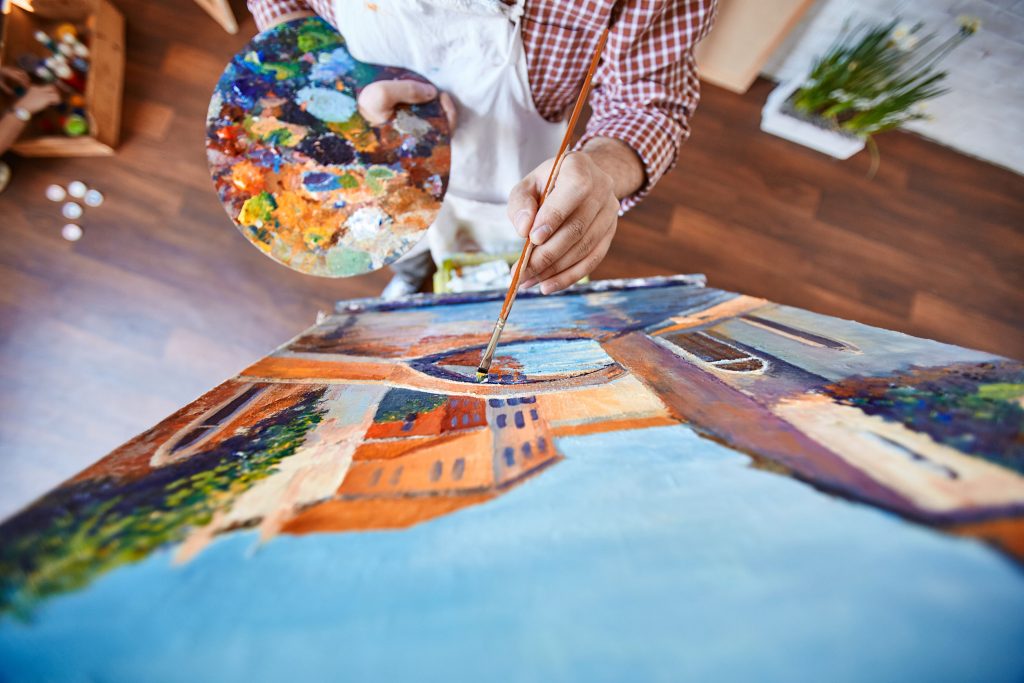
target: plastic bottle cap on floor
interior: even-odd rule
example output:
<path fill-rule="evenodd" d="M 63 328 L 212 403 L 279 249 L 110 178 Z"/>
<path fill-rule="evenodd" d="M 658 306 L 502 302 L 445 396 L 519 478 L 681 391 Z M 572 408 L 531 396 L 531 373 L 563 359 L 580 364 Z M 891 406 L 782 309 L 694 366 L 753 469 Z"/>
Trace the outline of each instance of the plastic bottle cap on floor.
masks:
<path fill-rule="evenodd" d="M 85 193 L 84 200 L 85 204 L 91 207 L 98 207 L 104 202 L 104 196 L 98 190 L 90 189 Z"/>
<path fill-rule="evenodd" d="M 64 217 L 70 220 L 75 220 L 82 216 L 83 210 L 81 206 L 74 202 L 66 202 L 62 208 L 62 213 Z"/>
<path fill-rule="evenodd" d="M 83 236 L 83 229 L 77 224 L 70 223 L 64 225 L 61 231 L 61 234 L 64 239 L 68 241 L 77 241 Z"/>
<path fill-rule="evenodd" d="M 57 202 L 63 201 L 67 194 L 65 190 L 61 185 L 51 184 L 45 189 L 45 195 L 50 201 Z"/>
<path fill-rule="evenodd" d="M 76 180 L 69 183 L 67 191 L 70 196 L 77 198 L 81 198 L 85 196 L 88 189 L 85 183 Z"/>

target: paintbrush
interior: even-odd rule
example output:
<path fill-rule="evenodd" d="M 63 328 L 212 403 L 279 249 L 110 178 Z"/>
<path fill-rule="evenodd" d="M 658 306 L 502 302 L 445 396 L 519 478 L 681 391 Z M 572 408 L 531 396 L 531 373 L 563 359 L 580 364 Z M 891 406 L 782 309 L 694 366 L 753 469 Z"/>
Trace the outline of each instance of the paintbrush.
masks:
<path fill-rule="evenodd" d="M 517 295 L 522 271 L 531 256 L 534 245 L 527 235 L 526 242 L 514 269 L 511 282 L 493 331 L 477 371 L 477 381 L 481 382 L 485 380 L 489 372 L 497 345 Z M 594 75 L 608 36 L 607 26 L 602 33 L 588 69 L 586 77 L 570 117 L 566 131 L 539 200 L 538 210 L 548 195 L 563 159 L 579 116 L 590 91 Z"/>

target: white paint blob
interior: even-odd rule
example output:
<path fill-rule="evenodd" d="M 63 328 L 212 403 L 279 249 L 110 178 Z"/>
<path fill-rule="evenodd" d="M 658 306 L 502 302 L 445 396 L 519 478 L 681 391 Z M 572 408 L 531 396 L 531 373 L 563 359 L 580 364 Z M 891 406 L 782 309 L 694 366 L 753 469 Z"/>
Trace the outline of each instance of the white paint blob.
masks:
<path fill-rule="evenodd" d="M 356 111 L 356 100 L 350 96 L 333 89 L 306 86 L 297 92 L 296 103 L 304 107 L 305 111 L 325 122 L 346 122 Z"/>
<path fill-rule="evenodd" d="M 376 208 L 365 207 L 358 210 L 348 217 L 345 226 L 356 240 L 360 241 L 367 240 L 372 240 L 379 234 L 382 229 L 389 229 L 394 220 L 386 213 Z"/>
<path fill-rule="evenodd" d="M 430 132 L 431 127 L 428 122 L 412 113 L 406 109 L 398 109 L 394 123 L 394 128 L 404 135 L 409 135 L 418 140 Z"/>

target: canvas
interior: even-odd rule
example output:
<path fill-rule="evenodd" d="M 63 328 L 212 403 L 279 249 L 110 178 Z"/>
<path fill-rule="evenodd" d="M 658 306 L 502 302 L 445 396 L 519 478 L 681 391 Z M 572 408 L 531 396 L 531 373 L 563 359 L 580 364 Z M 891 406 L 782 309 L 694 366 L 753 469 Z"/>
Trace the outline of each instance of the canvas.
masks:
<path fill-rule="evenodd" d="M 450 167 L 448 125 L 438 100 L 399 108 L 392 120 L 374 127 L 357 110 L 357 94 L 368 84 L 377 80 L 426 79 L 408 70 L 359 62 L 349 54 L 344 38 L 322 18 L 310 17 L 277 25 L 255 36 L 228 64 L 215 89 L 207 117 L 206 151 L 216 191 L 231 219 L 249 241 L 272 259 L 301 272 L 330 278 L 364 274 L 394 262 L 420 241 L 436 217 L 446 190 Z"/>
<path fill-rule="evenodd" d="M 474 371 L 500 305 L 500 293 L 344 303 L 328 318 L 88 468 L 0 526 L 0 668 L 13 680 L 414 680 L 1017 681 L 1024 672 L 1024 440 L 1024 365 L 1004 358 L 898 334 L 707 287 L 695 276 L 600 282 L 552 296 L 522 295 L 505 330 L 489 383 L 477 384 Z"/>

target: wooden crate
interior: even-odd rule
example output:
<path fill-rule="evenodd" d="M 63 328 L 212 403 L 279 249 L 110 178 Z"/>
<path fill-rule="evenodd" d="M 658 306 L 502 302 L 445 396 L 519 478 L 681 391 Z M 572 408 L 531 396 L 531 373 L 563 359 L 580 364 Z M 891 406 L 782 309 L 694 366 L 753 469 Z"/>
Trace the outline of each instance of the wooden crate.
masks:
<path fill-rule="evenodd" d="M 702 80 L 741 94 L 746 92 L 757 77 L 763 65 L 811 5 L 813 0 L 720 0 L 717 18 L 711 33 L 698 45 L 695 52 L 700 76 Z"/>
<path fill-rule="evenodd" d="M 11 149 L 22 156 L 68 157 L 112 155 L 119 142 L 125 65 L 125 33 L 123 15 L 107 0 L 14 0 L 6 5 L 0 45 L 0 64 L 15 65 L 19 55 L 29 52 L 42 56 L 48 55 L 46 49 L 33 39 L 34 31 L 41 29 L 51 34 L 54 27 L 63 22 L 86 25 L 89 37 L 90 66 L 84 95 L 90 130 L 88 135 L 77 137 L 44 134 L 30 125 Z"/>

